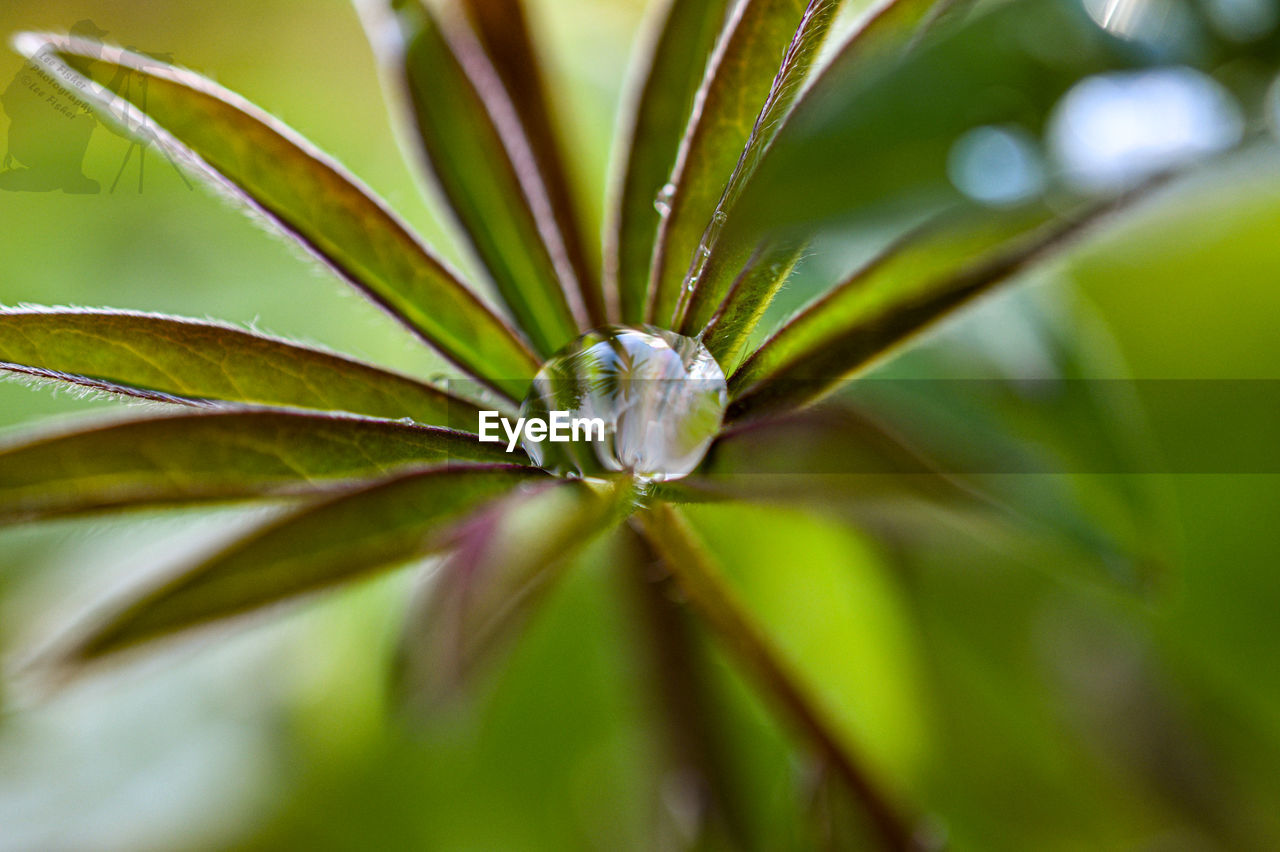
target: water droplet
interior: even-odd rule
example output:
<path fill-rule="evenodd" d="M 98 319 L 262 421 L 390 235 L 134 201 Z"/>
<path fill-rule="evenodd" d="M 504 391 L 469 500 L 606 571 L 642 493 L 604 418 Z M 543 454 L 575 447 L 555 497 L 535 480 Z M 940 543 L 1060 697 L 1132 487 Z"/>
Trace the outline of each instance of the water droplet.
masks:
<path fill-rule="evenodd" d="M 675 185 L 671 183 L 667 183 L 661 189 L 655 199 L 654 204 L 655 209 L 661 217 L 665 218 L 670 214 L 671 208 L 671 202 L 674 196 L 676 189 Z"/>
<path fill-rule="evenodd" d="M 557 411 L 569 440 L 531 440 L 526 433 L 521 443 L 536 465 L 552 472 L 564 475 L 598 476 L 628 472 L 644 483 L 681 478 L 696 469 L 720 427 L 727 402 L 725 374 L 701 342 L 655 327 L 607 326 L 585 334 L 548 360 L 538 373 L 519 415 L 554 423 Z"/>

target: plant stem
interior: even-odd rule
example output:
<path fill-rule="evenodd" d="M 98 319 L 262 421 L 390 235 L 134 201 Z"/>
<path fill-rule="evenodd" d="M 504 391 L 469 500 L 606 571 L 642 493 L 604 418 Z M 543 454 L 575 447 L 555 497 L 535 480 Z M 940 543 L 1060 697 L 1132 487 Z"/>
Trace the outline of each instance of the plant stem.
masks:
<path fill-rule="evenodd" d="M 793 678 L 765 636 L 758 629 L 737 596 L 682 517 L 670 505 L 659 503 L 637 515 L 649 543 L 671 568 L 689 600 L 730 652 L 809 740 L 818 753 L 855 796 L 885 848 L 895 850 L 919 849 L 910 824 L 835 732 L 828 719 Z"/>
<path fill-rule="evenodd" d="M 735 848 L 750 848 L 749 836 L 730 772 L 713 723 L 705 682 L 697 670 L 702 658 L 685 611 L 672 596 L 672 573 L 641 533 L 628 527 L 624 532 L 631 546 L 627 568 L 637 609 L 650 651 L 649 662 L 669 737 L 669 747 L 678 771 L 695 780 L 704 827 L 718 820 Z"/>

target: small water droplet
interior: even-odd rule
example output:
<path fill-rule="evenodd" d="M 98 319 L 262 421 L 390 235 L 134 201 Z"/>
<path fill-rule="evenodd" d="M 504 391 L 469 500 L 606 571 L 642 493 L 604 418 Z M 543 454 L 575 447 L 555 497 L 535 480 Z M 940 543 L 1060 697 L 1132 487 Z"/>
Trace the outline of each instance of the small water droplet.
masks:
<path fill-rule="evenodd" d="M 537 374 L 519 416 L 553 422 L 554 412 L 567 412 L 561 416 L 572 439 L 563 441 L 522 439 L 522 446 L 536 465 L 560 475 L 600 476 L 628 471 L 643 483 L 681 478 L 697 468 L 720 427 L 727 402 L 727 384 L 721 367 L 699 341 L 654 327 L 607 326 L 587 333 L 550 358 Z M 571 425 L 574 420 L 603 422 L 602 434 L 586 421 L 576 435 Z"/>
<path fill-rule="evenodd" d="M 675 185 L 671 183 L 666 183 L 660 190 L 654 201 L 654 205 L 655 209 L 661 217 L 665 218 L 670 214 L 671 208 L 671 202 L 674 196 L 676 189 Z"/>

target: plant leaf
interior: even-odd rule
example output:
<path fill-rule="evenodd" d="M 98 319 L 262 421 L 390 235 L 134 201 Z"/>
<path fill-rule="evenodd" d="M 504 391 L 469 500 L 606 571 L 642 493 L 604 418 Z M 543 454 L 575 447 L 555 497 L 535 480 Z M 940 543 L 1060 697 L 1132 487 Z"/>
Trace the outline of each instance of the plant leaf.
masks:
<path fill-rule="evenodd" d="M 393 22 L 384 28 L 371 20 L 371 30 L 380 35 L 383 28 L 399 35 L 399 53 L 386 58 L 396 78 L 404 83 L 423 153 L 458 221 L 517 322 L 544 357 L 574 338 L 587 318 L 576 278 L 569 262 L 534 155 L 501 80 L 470 28 L 450 14 L 436 18 L 421 0 L 390 0 Z M 386 39 L 374 37 L 375 46 Z"/>
<path fill-rule="evenodd" d="M 1154 184 L 1145 185 L 1111 202 L 1085 205 L 1070 215 L 1058 216 L 1042 204 L 1011 212 L 981 214 L 970 210 L 954 217 L 960 224 L 931 223 L 894 245 L 854 275 L 804 308 L 751 356 L 730 378 L 731 404 L 727 419 L 742 420 L 807 403 L 828 393 L 848 378 L 914 335 L 1005 280 L 1062 252 L 1092 224 L 1144 197 Z"/>
<path fill-rule="evenodd" d="M 375 570 L 393 567 L 447 548 L 452 542 L 453 526 L 488 501 L 538 476 L 532 469 L 495 465 L 413 471 L 296 511 L 282 519 L 272 521 L 214 555 L 186 566 L 156 587 L 137 591 L 112 612 L 88 624 L 55 658 L 60 664 L 83 664 L 129 646 L 364 576 Z"/>
<path fill-rule="evenodd" d="M 1055 290 L 1022 290 L 1005 296 L 948 334 L 913 349 L 874 375 L 851 384 L 838 395 L 842 401 L 873 412 L 944 471 L 983 497 L 990 509 L 963 519 L 975 547 L 996 547 L 1003 553 L 1032 549 L 1029 563 L 1082 569 L 1084 576 L 1145 593 L 1160 589 L 1179 559 L 1168 487 L 1166 445 L 1154 424 L 1171 421 L 1148 410 L 1140 389 L 1169 383 L 1098 379 L 1122 369 L 1099 324 L 1076 299 L 1066 318 L 1061 303 L 1046 311 L 1043 298 Z M 1011 360 L 986 345 L 991 336 L 1008 334 L 1017 325 L 1019 357 Z M 965 546 L 947 542 L 947 551 L 959 553 Z M 993 378 L 920 378 L 959 375 Z"/>
<path fill-rule="evenodd" d="M 0 371 L 155 401 L 200 404 L 220 401 L 344 412 L 388 419 L 410 418 L 419 423 L 474 431 L 478 420 L 476 405 L 435 387 L 346 358 L 220 324 L 132 312 L 25 308 L 0 310 Z"/>
<path fill-rule="evenodd" d="M 683 139 L 671 179 L 672 189 L 669 212 L 660 225 L 651 272 L 646 320 L 667 324 L 675 313 L 687 275 L 705 259 L 699 254 L 705 230 L 715 223 L 714 215 L 735 167 L 743 159 L 754 130 L 764 139 L 774 129 L 757 123 L 775 110 L 770 103 L 775 77 L 796 44 L 795 74 L 781 73 L 789 81 L 776 90 L 777 111 L 782 112 L 794 97 L 800 77 L 827 30 L 840 0 L 744 0 L 736 9 L 731 24 L 718 45 L 697 98 L 694 114 Z"/>
<path fill-rule="evenodd" d="M 653 496 L 679 503 L 744 503 L 818 510 L 917 551 L 945 530 L 964 529 L 967 534 L 941 539 L 949 552 L 1033 542 L 1040 552 L 1055 550 L 1054 564 L 1081 568 L 1083 576 L 1146 591 L 1157 585 L 1172 557 L 1159 543 L 1170 539 L 1152 499 L 1156 477 L 1120 475 L 1124 462 L 1107 457 L 1107 447 L 1080 450 L 1078 459 L 1061 460 L 1059 446 L 1083 439 L 1138 438 L 1116 391 L 1091 398 L 1095 383 L 1047 380 L 1038 384 L 1039 396 L 1028 400 L 1025 380 L 989 381 L 890 379 L 876 377 L 856 382 L 840 395 L 840 402 L 747 423 L 716 439 L 698 472 L 682 480 L 661 484 Z M 956 366 L 941 355 L 963 355 L 942 347 L 935 374 Z M 1080 474 L 1075 465 L 1101 471 Z"/>
<path fill-rule="evenodd" d="M 682 137 L 687 126 L 710 57 L 723 26 L 730 0 L 670 0 L 658 35 L 644 60 L 646 67 L 626 137 L 629 146 L 618 202 L 609 236 L 608 273 L 617 298 L 616 315 L 624 323 L 636 324 L 644 320 L 654 243 L 662 220 L 655 205 L 675 166 Z"/>
<path fill-rule="evenodd" d="M 731 370 L 739 363 L 750 336 L 764 315 L 773 298 L 781 288 L 803 256 L 806 245 L 803 241 L 784 238 L 766 238 L 749 258 L 728 289 L 716 312 L 703 326 L 702 341 L 718 362 Z"/>
<path fill-rule="evenodd" d="M 519 399 L 539 364 L 523 343 L 434 257 L 390 210 L 341 168 L 271 116 L 202 77 L 138 54 L 107 49 L 96 43 L 64 36 L 26 33 L 16 39 L 18 50 L 84 86 L 76 88 L 99 112 L 163 146 L 166 151 L 245 204 L 259 211 L 290 237 L 387 310 L 460 367 L 513 398 Z M 119 70 L 126 70 L 144 85 L 134 85 L 117 95 L 106 84 Z M 134 126 L 140 113 L 147 118 L 141 128 Z"/>
<path fill-rule="evenodd" d="M 449 556 L 425 580 L 408 613 L 397 654 L 396 691 L 413 706 L 427 709 L 458 694 L 487 662 L 500 652 L 574 555 L 610 526 L 610 521 L 630 497 L 630 488 L 619 486 L 593 487 L 580 482 L 561 481 L 537 490 L 516 493 L 481 510 L 468 521 Z"/>
<path fill-rule="evenodd" d="M 305 494 L 346 482 L 380 476 L 399 467 L 464 460 L 511 461 L 500 444 L 485 444 L 469 434 L 390 421 L 277 410 L 231 410 L 139 419 L 51 437 L 0 451 L 0 523 L 110 509 Z"/>
<path fill-rule="evenodd" d="M 788 665 L 785 657 L 775 646 L 685 518 L 673 507 L 660 503 L 638 515 L 648 541 L 674 575 L 691 604 L 736 660 L 799 730 L 855 794 L 887 848 L 906 849 L 913 847 L 911 827 L 855 752 L 847 737 Z"/>
<path fill-rule="evenodd" d="M 804 238 L 773 236 L 760 243 L 737 209 L 737 202 L 754 175 L 773 136 L 759 132 L 761 128 L 776 129 L 786 121 L 793 101 L 803 102 L 804 96 L 794 97 L 804 79 L 821 36 L 816 31 L 798 34 L 762 116 L 719 206 L 725 224 L 710 228 L 703 238 L 711 253 L 684 305 L 680 331 L 691 336 L 702 332 L 704 343 L 721 364 L 735 364 L 744 343 L 805 250 Z M 853 67 L 866 67 L 871 63 L 902 52 L 942 11 L 952 7 L 952 0 L 890 0 L 873 11 L 840 49 L 838 63 L 845 75 L 854 74 Z M 813 85 L 819 85 L 828 68 Z"/>
<path fill-rule="evenodd" d="M 841 2 L 828 0 L 813 0 L 808 5 L 787 49 L 781 65 L 774 78 L 765 102 L 702 235 L 699 252 L 689 273 L 679 293 L 674 318 L 674 327 L 686 334 L 695 334 L 709 321 L 717 303 L 723 298 L 733 278 L 716 256 L 723 253 L 720 239 L 737 200 L 772 138 L 783 123 L 810 73 Z"/>
<path fill-rule="evenodd" d="M 464 7 L 494 69 L 500 77 L 518 114 L 553 211 L 568 259 L 581 288 L 587 314 L 593 328 L 607 321 L 595 245 L 598 229 L 586 227 L 583 213 L 576 199 L 560 136 L 554 125 L 552 105 L 546 94 L 546 82 L 529 26 L 523 0 L 464 0 Z"/>
<path fill-rule="evenodd" d="M 668 500 L 697 502 L 729 499 L 755 503 L 778 503 L 853 510 L 860 521 L 871 522 L 910 517 L 922 501 L 940 504 L 979 503 L 979 499 L 967 486 L 941 471 L 936 464 L 872 416 L 849 406 L 825 406 L 761 420 L 729 430 L 713 443 L 701 467 L 690 477 L 661 485 L 654 494 Z"/>

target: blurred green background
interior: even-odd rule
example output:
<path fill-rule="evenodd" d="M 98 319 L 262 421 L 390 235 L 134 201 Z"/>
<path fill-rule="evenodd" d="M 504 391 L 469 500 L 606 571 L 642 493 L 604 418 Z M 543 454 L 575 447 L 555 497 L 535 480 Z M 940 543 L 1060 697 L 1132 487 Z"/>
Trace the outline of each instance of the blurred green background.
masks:
<path fill-rule="evenodd" d="M 734 576 L 893 789 L 932 816 L 934 831 L 961 849 L 1280 849 L 1280 475 L 1177 475 L 1165 478 L 1180 559 L 1156 590 L 1141 595 L 1061 569 L 1032 548 L 1009 548 L 955 528 L 920 537 L 907 555 L 879 544 L 831 514 L 703 508 L 695 516 L 704 535 L 734 557 Z M 409 580 L 403 573 L 170 649 L 50 694 L 14 676 L 0 695 L 0 850 L 273 849 L 518 849 L 679 847 L 683 823 L 679 779 L 662 772 L 662 734 L 637 613 L 605 541 L 556 592 L 475 712 L 415 727 L 395 717 L 383 684 Z M 84 172 L 104 185 L 100 195 L 0 192 L 0 303 L 108 306 L 231 320 L 429 377 L 442 369 L 395 324 L 202 188 L 190 191 L 153 148 L 141 193 L 135 157 L 114 193 L 109 190 L 129 142 L 95 130 Z M 1265 152 L 1178 195 L 1175 203 L 1090 243 L 1054 275 L 1029 284 L 1045 302 L 1091 302 L 1132 375 L 1142 378 L 1280 378 L 1280 162 Z M 468 265 L 397 142 L 358 16 L 343 0 L 228 0 L 224 3 L 7 1 L 0 9 L 0 35 L 94 20 L 114 42 L 164 52 L 266 108 L 343 161 L 459 266 Z M 231 509 L 198 516 L 168 515 L 11 529 L 0 533 L 0 649 L 15 667 L 25 652 L 111 588 L 256 516 Z M 647 12 L 643 0 L 540 0 L 532 5 L 559 93 L 559 116 L 593 214 L 599 218 L 629 57 Z M 788 738 L 712 649 L 703 669 L 721 705 L 733 766 L 763 848 L 805 848 L 814 842 L 795 797 L 814 784 Z M 100 416 L 107 403 L 0 383 L 0 425 L 12 431 L 71 417 Z M 1003 297 L 943 332 L 933 345 L 984 337 L 1008 316 Z M 23 65 L 16 54 L 0 55 L 4 83 Z"/>

